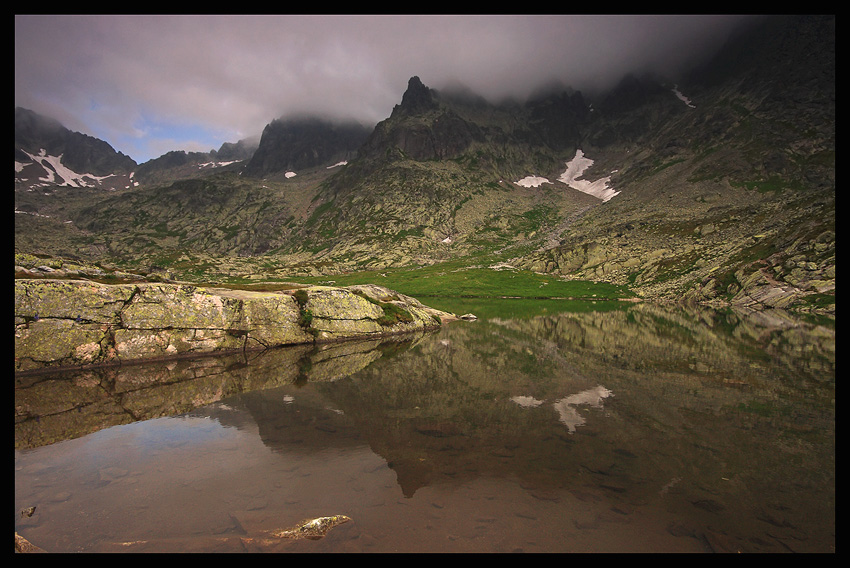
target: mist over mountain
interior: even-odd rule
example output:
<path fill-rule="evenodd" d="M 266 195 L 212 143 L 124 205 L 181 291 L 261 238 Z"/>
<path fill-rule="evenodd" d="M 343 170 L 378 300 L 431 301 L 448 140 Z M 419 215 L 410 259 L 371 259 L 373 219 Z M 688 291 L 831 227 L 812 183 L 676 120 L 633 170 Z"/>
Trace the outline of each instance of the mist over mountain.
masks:
<path fill-rule="evenodd" d="M 355 157 L 358 149 L 369 134 L 371 128 L 355 123 L 338 123 L 314 117 L 276 118 L 264 129 L 258 146 L 249 158 L 244 170 L 246 176 L 259 177 L 284 171 L 298 171 L 332 163 L 346 161 Z"/>
<path fill-rule="evenodd" d="M 640 296 L 706 302 L 834 306 L 835 16 L 783 16 L 756 19 L 734 34 L 716 56 L 674 79 L 639 70 L 626 74 L 611 89 L 587 94 L 556 82 L 541 85 L 526 101 L 491 102 L 461 84 L 433 89 L 414 74 L 388 117 L 369 127 L 312 116 L 283 116 L 270 121 L 258 140 L 229 143 L 210 153 L 172 152 L 139 166 L 104 143 L 68 133 L 57 123 L 16 108 L 16 213 L 16 251 L 121 263 L 128 266 L 167 266 L 208 279 L 247 278 L 284 279 L 289 276 L 428 266 L 459 259 L 628 286 Z M 104 193 L 104 182 L 83 186 L 32 172 L 50 167 L 38 155 L 62 156 L 57 163 L 74 172 L 131 175 Z"/>

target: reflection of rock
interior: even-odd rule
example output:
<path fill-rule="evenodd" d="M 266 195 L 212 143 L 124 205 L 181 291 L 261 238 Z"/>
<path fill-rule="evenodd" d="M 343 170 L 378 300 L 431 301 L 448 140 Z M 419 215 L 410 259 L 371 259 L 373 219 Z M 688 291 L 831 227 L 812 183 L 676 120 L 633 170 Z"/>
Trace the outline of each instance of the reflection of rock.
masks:
<path fill-rule="evenodd" d="M 378 348 L 381 344 L 380 340 L 337 343 L 321 346 L 309 358 L 310 368 L 304 370 L 310 381 L 330 381 L 345 377 L 366 367 L 382 356 Z"/>
<path fill-rule="evenodd" d="M 643 373 L 676 371 L 682 368 L 697 370 L 719 381 L 727 380 L 744 381 L 749 372 L 749 362 L 754 352 L 765 351 L 772 357 L 799 368 L 801 372 L 819 374 L 826 370 L 834 376 L 835 348 L 834 318 L 813 321 L 780 309 L 754 311 L 742 309 L 718 310 L 700 307 L 680 308 L 644 302 L 615 310 L 591 312 L 570 312 L 524 319 L 506 320 L 499 326 L 510 332 L 523 335 L 529 345 L 537 344 L 536 350 L 545 347 L 555 357 L 557 353 L 574 352 L 581 355 L 576 364 L 586 366 L 594 360 Z"/>
<path fill-rule="evenodd" d="M 603 399 L 613 395 L 611 391 L 601 386 L 597 386 L 559 400 L 553 404 L 560 416 L 560 421 L 566 425 L 571 433 L 576 432 L 576 427 L 584 424 L 586 419 L 580 416 L 576 407 L 582 405 L 586 405 L 597 408 L 602 406 Z"/>
<path fill-rule="evenodd" d="M 422 339 L 422 334 L 392 335 L 381 340 L 360 340 L 314 345 L 298 345 L 244 353 L 155 361 L 123 366 L 112 366 L 73 370 L 49 376 L 22 376 L 17 379 L 15 394 L 15 448 L 31 448 L 85 435 L 106 428 L 135 421 L 182 414 L 242 392 L 268 389 L 301 382 L 333 381 L 363 369 L 388 352 L 393 353 L 408 349 Z"/>
<path fill-rule="evenodd" d="M 612 473 L 602 461 L 624 459 L 625 453 L 610 455 L 611 447 L 592 441 L 600 432 L 633 455 L 651 455 L 652 442 L 641 437 L 662 424 L 668 437 L 677 440 L 683 408 L 693 417 L 725 413 L 723 426 L 733 431 L 738 423 L 754 419 L 751 413 L 739 409 L 748 400 L 774 409 L 777 395 L 792 401 L 801 377 L 810 377 L 807 405 L 815 406 L 834 397 L 834 332 L 812 324 L 772 326 L 775 320 L 751 319 L 744 314 L 702 309 L 691 312 L 646 304 L 627 305 L 608 311 L 559 313 L 529 318 L 482 319 L 475 325 L 446 326 L 436 335 L 424 337 L 416 349 L 369 366 L 344 381 L 314 385 L 349 420 L 396 474 L 399 486 L 408 497 L 424 486 L 440 483 L 461 483 L 478 475 L 500 475 L 512 465 L 528 460 L 536 464 L 534 470 L 518 474 L 532 483 L 557 471 L 557 483 L 570 483 L 564 473 L 581 464 L 594 471 Z M 708 458 L 697 449 L 684 457 L 677 454 L 667 474 L 676 476 L 679 458 L 696 463 Z M 604 405 L 608 411 L 604 420 L 585 422 L 581 414 Z M 780 354 L 768 368 L 761 359 L 765 352 Z M 749 388 L 729 387 L 731 379 L 747 384 Z M 623 428 L 624 421 L 640 424 L 637 429 Z M 570 431 L 592 434 L 577 439 Z"/>

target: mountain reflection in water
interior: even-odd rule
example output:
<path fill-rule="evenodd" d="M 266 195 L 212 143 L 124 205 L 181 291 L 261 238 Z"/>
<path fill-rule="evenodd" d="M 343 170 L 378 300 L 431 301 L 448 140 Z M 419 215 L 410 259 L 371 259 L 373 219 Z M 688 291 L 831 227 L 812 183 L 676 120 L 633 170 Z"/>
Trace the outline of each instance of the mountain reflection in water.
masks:
<path fill-rule="evenodd" d="M 472 306 L 439 306 L 460 313 L 475 311 L 478 322 L 455 322 L 434 333 L 185 360 L 16 378 L 16 511 L 16 532 L 48 551 L 420 551 L 503 552 L 668 551 L 835 552 L 834 322 L 811 323 L 781 312 L 744 313 L 673 309 L 647 304 L 584 304 L 537 301 L 533 315 L 517 318 L 508 299 Z M 266 539 L 266 535 L 309 518 L 336 514 L 351 518 L 319 540 Z"/>

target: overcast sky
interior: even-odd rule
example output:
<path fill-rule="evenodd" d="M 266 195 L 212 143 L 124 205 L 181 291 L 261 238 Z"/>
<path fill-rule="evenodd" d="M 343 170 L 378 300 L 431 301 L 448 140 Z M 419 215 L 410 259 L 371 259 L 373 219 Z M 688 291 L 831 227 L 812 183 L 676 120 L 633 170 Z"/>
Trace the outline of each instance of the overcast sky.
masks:
<path fill-rule="evenodd" d="M 740 17 L 715 15 L 663 16 L 474 15 L 254 16 L 179 16 L 17 15 L 15 19 L 15 104 L 57 119 L 67 128 L 101 138 L 140 164 L 171 150 L 206 151 L 259 134 L 272 119 L 298 113 L 317 113 L 374 124 L 387 118 L 404 93 L 409 77 L 416 75 L 428 86 L 438 89 L 455 81 L 488 98 L 525 97 L 540 84 L 554 79 L 583 92 L 612 85 L 630 70 L 674 73 L 696 49 L 716 48 Z"/>

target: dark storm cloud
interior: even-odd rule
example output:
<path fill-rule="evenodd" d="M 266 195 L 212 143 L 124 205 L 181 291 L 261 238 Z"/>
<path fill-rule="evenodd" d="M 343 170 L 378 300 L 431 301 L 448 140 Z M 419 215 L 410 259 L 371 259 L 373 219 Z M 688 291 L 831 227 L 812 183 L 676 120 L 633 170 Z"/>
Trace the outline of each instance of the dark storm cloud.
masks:
<path fill-rule="evenodd" d="M 739 17 L 709 16 L 386 16 L 17 16 L 15 27 L 15 104 L 58 119 L 69 128 L 103 138 L 140 162 L 172 149 L 205 150 L 261 132 L 273 118 L 292 113 L 319 113 L 374 123 L 387 117 L 401 98 L 410 77 L 417 74 L 426 85 L 438 88 L 458 82 L 489 98 L 525 97 L 543 82 L 554 79 L 581 90 L 606 87 L 633 69 L 673 73 L 695 49 L 716 48 Z"/>

